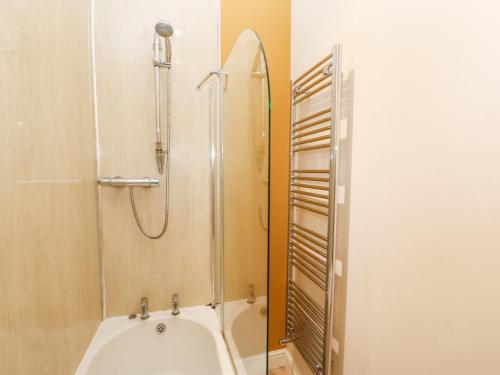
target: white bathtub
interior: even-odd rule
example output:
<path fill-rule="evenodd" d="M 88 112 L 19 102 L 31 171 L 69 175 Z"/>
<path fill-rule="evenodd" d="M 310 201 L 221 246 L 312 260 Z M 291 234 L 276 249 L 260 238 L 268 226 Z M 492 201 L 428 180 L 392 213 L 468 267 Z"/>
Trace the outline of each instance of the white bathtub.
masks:
<path fill-rule="evenodd" d="M 139 317 L 130 321 L 127 317 L 110 318 L 101 323 L 75 375 L 230 375 L 234 375 L 233 367 L 222 336 L 219 329 L 219 325 L 214 311 L 209 307 L 199 307 L 183 308 L 178 316 L 172 316 L 171 311 L 151 313 L 149 320 L 142 321 Z M 157 334 L 157 327 L 162 322 L 166 328 L 165 333 Z"/>
<path fill-rule="evenodd" d="M 235 366 L 239 375 L 265 375 L 267 354 L 267 299 L 264 295 L 263 297 L 258 297 L 256 302 L 252 304 L 248 304 L 245 299 L 226 302 L 224 306 L 225 326 L 227 343 L 232 355 Z"/>

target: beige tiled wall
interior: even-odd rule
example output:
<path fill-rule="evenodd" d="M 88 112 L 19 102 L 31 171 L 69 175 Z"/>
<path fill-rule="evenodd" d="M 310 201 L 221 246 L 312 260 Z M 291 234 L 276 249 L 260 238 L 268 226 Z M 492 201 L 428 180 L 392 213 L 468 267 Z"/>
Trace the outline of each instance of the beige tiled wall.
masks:
<path fill-rule="evenodd" d="M 96 59 L 99 124 L 101 144 L 101 176 L 149 176 L 161 178 L 160 188 L 137 191 L 136 196 L 139 213 L 147 230 L 151 232 L 159 231 L 163 222 L 163 210 L 165 178 L 156 172 L 154 156 L 155 128 L 154 107 L 154 76 L 151 62 L 153 55 L 152 46 L 155 23 L 162 18 L 170 21 L 177 33 L 172 37 L 173 65 L 170 73 L 171 133 L 170 207 L 168 230 L 161 240 L 149 240 L 141 234 L 134 221 L 127 190 L 102 188 L 102 201 L 105 277 L 108 316 L 127 314 L 137 310 L 140 298 L 147 295 L 152 311 L 169 308 L 171 293 L 180 292 L 181 305 L 198 305 L 210 302 L 210 200 L 208 104 L 207 93 L 196 91 L 196 85 L 208 72 L 217 68 L 218 62 L 217 37 L 217 12 L 216 1 L 180 1 L 151 0 L 140 2 L 125 2 L 117 0 L 105 0 L 96 3 Z"/>
<path fill-rule="evenodd" d="M 92 114 L 89 44 L 89 5 L 87 0 L 22 0 L 0 4 L 0 302 L 0 374 L 49 375 L 66 375 L 74 372 L 99 322 L 100 310 L 97 215 L 96 211 L 94 126 Z"/>

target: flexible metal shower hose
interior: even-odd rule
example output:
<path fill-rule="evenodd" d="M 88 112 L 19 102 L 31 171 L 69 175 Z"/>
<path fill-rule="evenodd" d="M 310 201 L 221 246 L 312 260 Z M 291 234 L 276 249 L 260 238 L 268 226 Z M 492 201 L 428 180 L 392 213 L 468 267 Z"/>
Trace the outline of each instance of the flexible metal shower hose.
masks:
<path fill-rule="evenodd" d="M 134 197 L 134 188 L 130 186 L 129 190 L 130 200 L 135 220 L 141 232 L 147 237 L 151 239 L 158 239 L 162 237 L 166 231 L 168 224 L 169 200 L 169 156 L 167 150 L 166 161 L 166 173 L 165 171 L 166 176 L 165 187 L 165 203 L 164 222 L 163 227 L 159 234 L 155 235 L 150 234 L 146 232 L 142 225 L 141 221 L 138 215 Z"/>

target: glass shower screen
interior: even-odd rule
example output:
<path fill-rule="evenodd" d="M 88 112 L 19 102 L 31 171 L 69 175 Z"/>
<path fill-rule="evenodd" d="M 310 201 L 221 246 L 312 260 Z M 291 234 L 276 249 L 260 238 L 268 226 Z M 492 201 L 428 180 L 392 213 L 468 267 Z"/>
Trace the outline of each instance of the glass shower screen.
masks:
<path fill-rule="evenodd" d="M 264 48 L 257 34 L 250 30 L 245 30 L 240 35 L 223 67 L 224 79 L 222 139 L 223 139 L 223 208 L 224 217 L 223 254 L 223 322 L 225 335 L 238 374 L 267 375 L 268 277 L 269 182 L 269 137 L 270 122 L 269 83 Z"/>

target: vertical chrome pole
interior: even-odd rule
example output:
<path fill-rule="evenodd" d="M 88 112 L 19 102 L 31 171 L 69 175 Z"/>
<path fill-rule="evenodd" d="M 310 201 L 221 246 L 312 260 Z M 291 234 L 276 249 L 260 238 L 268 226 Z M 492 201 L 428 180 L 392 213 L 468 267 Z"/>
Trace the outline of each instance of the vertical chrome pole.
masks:
<path fill-rule="evenodd" d="M 218 138 L 220 156 L 219 159 L 219 222 L 218 220 L 219 228 L 219 237 L 220 269 L 220 281 L 221 285 L 220 289 L 221 307 L 221 331 L 225 333 L 224 314 L 224 163 L 224 91 L 225 75 L 221 67 L 218 72 L 219 96 L 218 94 L 219 105 L 219 140 Z"/>
<path fill-rule="evenodd" d="M 220 238 L 216 232 L 215 223 L 220 227 L 220 192 L 218 188 L 219 185 L 215 185 L 220 177 L 219 158 L 219 149 L 220 145 L 218 142 L 218 136 L 220 131 L 221 115 L 220 85 L 221 61 L 221 0 L 216 0 L 217 14 L 217 64 L 219 76 L 217 91 L 216 104 L 217 105 L 215 113 L 214 130 L 214 199 L 214 205 L 218 204 L 214 210 L 214 219 L 217 220 L 214 224 L 214 249 L 213 260 L 214 264 L 213 283 L 214 309 L 216 309 L 217 299 L 216 301 L 217 295 L 215 289 L 217 286 L 217 250 L 220 242 Z M 222 274 L 222 268 L 219 263 L 219 270 Z M 221 309 L 222 312 L 222 294 L 221 297 Z M 223 283 L 221 278 L 219 282 Z"/>
<path fill-rule="evenodd" d="M 160 67 L 158 66 L 154 66 L 155 82 L 155 118 L 156 130 L 155 128 L 156 136 L 156 141 L 157 145 L 162 143 L 161 142 L 161 136 L 160 115 L 161 115 L 160 110 Z"/>
<path fill-rule="evenodd" d="M 211 307 L 216 308 L 216 291 L 215 293 L 216 285 L 216 235 L 215 231 L 216 223 L 216 211 L 215 207 L 216 201 L 216 181 L 215 176 L 216 170 L 216 154 L 214 116 L 214 87 L 210 85 L 209 92 L 209 121 L 210 143 L 210 176 L 211 182 L 210 186 L 211 196 L 210 200 L 211 220 L 211 238 L 210 245 L 211 267 Z"/>
<path fill-rule="evenodd" d="M 153 45 L 154 53 L 154 57 L 153 61 L 155 77 L 155 111 L 156 135 L 155 158 L 159 174 L 163 174 L 165 161 L 165 150 L 163 149 L 161 131 L 161 93 L 160 70 L 163 65 L 161 55 L 162 44 L 159 35 L 155 32 Z M 171 65 L 167 65 L 167 78 L 168 76 L 168 71 Z M 168 91 L 168 77 L 166 86 Z M 167 128 L 168 126 L 168 115 L 167 113 Z M 168 113 L 169 109 L 168 107 L 166 112 Z M 167 94 L 167 101 L 168 99 L 168 92 Z M 167 153 L 168 151 L 168 145 L 167 147 Z"/>
<path fill-rule="evenodd" d="M 287 279 L 286 302 L 286 332 L 285 339 L 280 342 L 282 345 L 293 341 L 293 335 L 290 331 L 289 326 L 289 319 L 290 289 L 293 276 L 293 265 L 291 257 L 292 251 L 290 241 L 293 229 L 292 223 L 294 222 L 294 209 L 291 203 L 292 190 L 291 179 L 291 173 L 295 166 L 295 162 L 292 143 L 293 145 L 293 125 L 297 117 L 297 107 L 293 105 L 293 81 L 290 81 L 290 101 L 291 107 L 289 136 L 290 140 L 289 143 L 290 147 L 289 154 L 288 195 L 288 227 L 287 250 L 288 251 L 287 258 Z"/>
<path fill-rule="evenodd" d="M 209 127 L 210 149 L 210 201 L 211 223 L 210 249 L 211 267 L 211 293 L 210 304 L 212 308 L 216 308 L 217 302 L 217 250 L 219 250 L 220 262 L 219 266 L 220 274 L 220 294 L 221 302 L 223 302 L 223 214 L 223 197 L 222 193 L 223 179 L 223 156 L 222 145 L 223 123 L 222 119 L 223 107 L 223 74 L 221 69 L 215 71 L 209 72 L 197 86 L 197 90 L 201 90 L 204 84 L 214 75 L 219 77 L 216 97 L 214 87 L 212 84 L 209 89 Z M 223 304 L 221 304 L 221 329 L 223 329 Z M 215 104 L 219 104 L 218 108 Z"/>
<path fill-rule="evenodd" d="M 323 375 L 331 375 L 332 351 L 331 344 L 333 332 L 334 285 L 334 267 L 336 247 L 337 208 L 338 200 L 338 194 L 339 136 L 340 132 L 339 128 L 341 112 L 341 86 L 342 82 L 341 61 L 341 45 L 334 45 L 332 55 L 332 78 L 334 81 L 331 87 L 331 100 L 332 104 L 331 119 L 331 137 L 329 162 L 330 176 L 329 206 L 328 211 L 328 238 L 327 261 L 327 288 L 325 302 L 325 309 L 324 352 Z"/>

